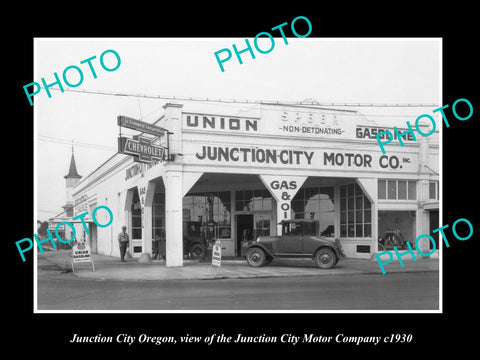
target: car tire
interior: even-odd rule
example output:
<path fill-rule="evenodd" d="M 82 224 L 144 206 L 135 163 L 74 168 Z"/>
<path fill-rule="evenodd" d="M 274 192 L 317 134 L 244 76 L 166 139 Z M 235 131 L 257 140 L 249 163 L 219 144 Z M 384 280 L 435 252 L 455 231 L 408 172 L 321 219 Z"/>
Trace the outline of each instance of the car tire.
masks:
<path fill-rule="evenodd" d="M 322 248 L 317 251 L 314 258 L 316 263 L 318 267 L 324 269 L 328 269 L 332 268 L 336 265 L 337 261 L 337 257 L 334 252 L 334 251 L 328 248 Z"/>
<path fill-rule="evenodd" d="M 200 260 L 204 259 L 206 255 L 206 251 L 205 247 L 200 244 L 197 243 L 192 245 L 189 251 L 190 257 L 191 259 L 196 260 Z"/>
<path fill-rule="evenodd" d="M 260 248 L 251 248 L 247 251 L 246 255 L 246 259 L 248 264 L 253 267 L 259 267 L 265 264 L 266 259 L 266 255 L 264 251 Z"/>

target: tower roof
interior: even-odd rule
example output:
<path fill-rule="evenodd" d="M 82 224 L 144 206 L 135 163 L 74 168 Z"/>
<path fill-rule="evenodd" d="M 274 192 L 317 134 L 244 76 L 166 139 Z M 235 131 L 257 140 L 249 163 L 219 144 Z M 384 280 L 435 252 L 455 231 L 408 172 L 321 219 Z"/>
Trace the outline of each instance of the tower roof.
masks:
<path fill-rule="evenodd" d="M 73 150 L 73 145 L 72 147 L 72 152 L 69 170 L 68 174 L 63 177 L 66 178 L 81 178 L 82 176 L 78 174 L 75 161 Z"/>

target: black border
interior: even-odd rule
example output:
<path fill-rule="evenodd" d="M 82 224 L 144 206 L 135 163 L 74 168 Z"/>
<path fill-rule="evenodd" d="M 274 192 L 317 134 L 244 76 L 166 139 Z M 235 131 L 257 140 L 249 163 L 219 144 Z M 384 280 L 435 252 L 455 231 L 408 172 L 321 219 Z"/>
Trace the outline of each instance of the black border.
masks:
<path fill-rule="evenodd" d="M 87 351 L 95 357 L 96 351 L 137 355 L 139 350 L 160 354 L 172 351 L 177 355 L 184 352 L 195 355 L 221 351 L 231 354 L 239 347 L 233 345 L 144 348 L 95 344 L 69 345 L 68 340 L 73 332 L 86 333 L 99 330 L 105 335 L 123 332 L 156 334 L 160 328 L 173 336 L 187 333 L 201 335 L 216 333 L 254 335 L 260 333 L 275 335 L 286 333 L 301 334 L 310 332 L 327 335 L 343 332 L 354 335 L 413 333 L 414 341 L 410 344 L 373 347 L 344 346 L 339 344 L 306 346 L 256 345 L 256 349 L 289 354 L 330 352 L 354 355 L 364 350 L 369 354 L 383 351 L 387 354 L 439 354 L 458 345 L 465 351 L 474 344 L 474 328 L 466 327 L 476 310 L 475 257 L 477 253 L 478 216 L 469 205 L 476 202 L 476 135 L 479 104 L 475 81 L 479 78 L 476 51 L 478 40 L 475 36 L 474 8 L 461 3 L 433 6 L 423 9 L 418 4 L 390 3 L 381 9 L 376 5 L 340 3 L 335 9 L 322 3 L 286 4 L 278 3 L 264 3 L 262 8 L 245 3 L 199 4 L 181 3 L 181 8 L 169 9 L 162 3 L 129 4 L 112 2 L 104 11 L 98 5 L 74 7 L 70 10 L 31 5 L 15 13 L 12 27 L 3 29 L 7 37 L 6 46 L 11 52 L 3 57 L 8 63 L 6 92 L 9 119 L 3 122 L 4 132 L 10 139 L 16 134 L 21 134 L 15 143 L 9 143 L 4 153 L 17 153 L 21 148 L 21 156 L 7 156 L 4 171 L 4 191 L 7 195 L 4 204 L 5 253 L 6 265 L 3 269 L 5 279 L 4 292 L 12 318 L 7 324 L 7 347 L 18 351 L 26 346 L 41 353 L 48 349 L 53 358 L 69 356 L 73 350 Z M 474 106 L 474 117 L 464 122 L 453 120 L 443 136 L 443 224 L 451 224 L 459 218 L 468 218 L 475 228 L 474 236 L 468 242 L 450 241 L 450 248 L 444 250 L 443 314 L 33 314 L 33 259 L 30 252 L 25 263 L 21 262 L 14 241 L 31 236 L 33 221 L 33 111 L 26 100 L 22 86 L 33 81 L 33 37 L 235 37 L 248 38 L 300 15 L 308 17 L 313 25 L 312 37 L 443 37 L 443 104 L 451 104 L 459 98 L 468 98 Z"/>

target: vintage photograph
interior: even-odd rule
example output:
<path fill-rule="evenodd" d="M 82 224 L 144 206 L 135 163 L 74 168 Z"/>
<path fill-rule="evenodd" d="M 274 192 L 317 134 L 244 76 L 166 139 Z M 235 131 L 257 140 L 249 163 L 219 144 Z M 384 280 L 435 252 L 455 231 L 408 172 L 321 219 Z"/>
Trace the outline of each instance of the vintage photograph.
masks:
<path fill-rule="evenodd" d="M 34 38 L 34 79 L 25 86 L 25 107 L 34 102 L 36 243 L 28 250 L 28 242 L 18 244 L 20 256 L 33 251 L 35 267 L 34 312 L 130 312 L 193 313 L 198 312 L 319 313 L 405 312 L 442 313 L 441 195 L 442 163 L 442 38 L 315 38 L 308 36 L 308 22 L 298 17 L 296 27 L 285 27 L 283 36 L 273 30 L 255 38 Z M 454 108 L 459 118 L 468 116 L 469 101 L 459 101 L 448 109 Z"/>

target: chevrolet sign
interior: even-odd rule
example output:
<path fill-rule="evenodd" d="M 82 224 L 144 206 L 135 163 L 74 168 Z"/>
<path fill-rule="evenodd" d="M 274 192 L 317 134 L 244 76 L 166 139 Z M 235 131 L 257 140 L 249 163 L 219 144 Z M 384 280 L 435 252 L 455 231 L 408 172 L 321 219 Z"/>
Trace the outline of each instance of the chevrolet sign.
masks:
<path fill-rule="evenodd" d="M 153 160 L 164 160 L 165 151 L 164 147 L 152 145 L 152 141 L 148 138 L 137 135 L 131 139 L 123 137 L 118 137 L 118 149 L 119 153 L 128 154 L 134 156 L 134 161 L 139 162 L 149 163 Z"/>

